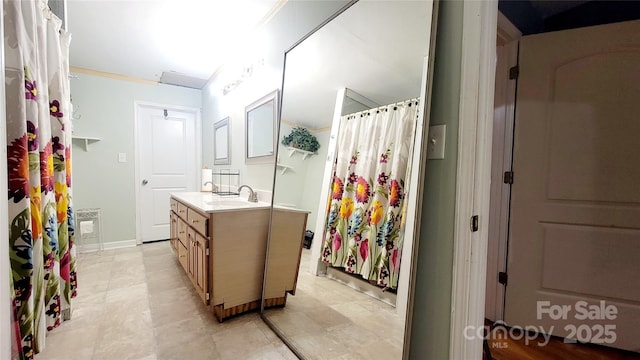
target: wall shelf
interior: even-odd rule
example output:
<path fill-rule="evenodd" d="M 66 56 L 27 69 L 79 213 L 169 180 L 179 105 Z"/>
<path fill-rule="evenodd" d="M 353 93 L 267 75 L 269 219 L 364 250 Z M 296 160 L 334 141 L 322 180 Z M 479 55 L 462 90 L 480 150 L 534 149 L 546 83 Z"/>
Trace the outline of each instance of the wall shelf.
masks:
<path fill-rule="evenodd" d="M 285 146 L 285 147 L 289 152 L 289 157 L 291 157 L 296 153 L 300 153 L 303 155 L 303 159 L 307 159 L 308 157 L 312 155 L 316 155 L 316 153 L 299 149 L 291 147 Z"/>
<path fill-rule="evenodd" d="M 277 162 L 277 167 L 281 169 L 281 174 L 285 174 L 287 171 L 288 170 L 293 170 L 293 167 L 285 165 L 278 163 Z"/>
<path fill-rule="evenodd" d="M 102 140 L 101 139 L 96 137 L 78 136 L 74 135 L 72 136 L 72 140 L 76 140 L 80 141 L 84 143 L 84 147 L 85 151 L 89 152 L 89 147 L 90 143 L 98 141 Z"/>

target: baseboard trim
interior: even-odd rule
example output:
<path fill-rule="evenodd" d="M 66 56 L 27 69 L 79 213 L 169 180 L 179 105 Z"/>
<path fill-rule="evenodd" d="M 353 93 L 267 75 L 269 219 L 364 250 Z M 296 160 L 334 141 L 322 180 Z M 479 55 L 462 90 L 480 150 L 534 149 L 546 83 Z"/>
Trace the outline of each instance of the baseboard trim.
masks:
<path fill-rule="evenodd" d="M 110 250 L 131 247 L 135 247 L 137 244 L 135 239 L 130 240 L 126 240 L 110 242 L 105 242 L 103 245 L 103 250 Z M 94 252 L 100 250 L 98 243 L 94 244 L 78 245 L 78 249 L 80 253 Z"/>
<path fill-rule="evenodd" d="M 380 287 L 370 284 L 365 280 L 356 278 L 348 274 L 341 270 L 333 268 L 329 266 L 327 269 L 326 277 L 343 284 L 356 290 L 395 307 L 397 297 L 395 293 L 384 291 Z"/>

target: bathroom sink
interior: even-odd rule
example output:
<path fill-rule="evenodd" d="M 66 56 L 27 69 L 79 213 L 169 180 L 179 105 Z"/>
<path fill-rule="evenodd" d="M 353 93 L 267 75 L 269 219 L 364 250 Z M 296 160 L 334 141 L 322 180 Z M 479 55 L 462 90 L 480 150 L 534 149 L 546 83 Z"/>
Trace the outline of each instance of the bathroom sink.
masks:
<path fill-rule="evenodd" d="M 270 208 L 270 203 L 260 201 L 256 202 L 249 202 L 247 198 L 243 196 L 222 196 L 205 192 L 177 192 L 170 195 L 182 203 L 189 204 L 197 208 L 204 213 L 213 213 L 219 211 L 249 210 L 259 208 Z"/>
<path fill-rule="evenodd" d="M 209 201 L 205 201 L 208 205 L 219 206 L 243 206 L 252 205 L 248 202 L 249 201 L 237 199 L 239 200 L 220 200 L 217 199 Z"/>

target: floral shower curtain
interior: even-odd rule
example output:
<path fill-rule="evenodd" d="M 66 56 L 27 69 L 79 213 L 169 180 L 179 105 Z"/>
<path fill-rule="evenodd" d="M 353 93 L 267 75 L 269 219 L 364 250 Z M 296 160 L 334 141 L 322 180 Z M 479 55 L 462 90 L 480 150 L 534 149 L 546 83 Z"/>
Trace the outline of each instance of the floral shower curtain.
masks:
<path fill-rule="evenodd" d="M 68 75 L 68 49 L 70 37 L 61 27 L 61 21 L 51 13 L 44 1 L 20 1 L 4 0 L 5 87 L 6 91 L 9 229 L 9 243 L 15 324 L 13 333 L 15 348 L 11 357 L 19 359 L 31 359 L 44 348 L 46 332 L 60 325 L 61 321 L 70 319 L 71 299 L 76 295 L 76 281 L 73 212 L 71 202 L 71 148 L 70 95 Z"/>
<path fill-rule="evenodd" d="M 417 115 L 418 103 L 416 99 L 341 117 L 331 195 L 328 200 L 326 224 L 322 255 L 322 260 L 331 266 L 344 268 L 347 272 L 357 274 L 384 287 L 396 289 L 398 280 L 403 240 L 406 189 L 408 184 L 408 167 L 413 145 Z"/>

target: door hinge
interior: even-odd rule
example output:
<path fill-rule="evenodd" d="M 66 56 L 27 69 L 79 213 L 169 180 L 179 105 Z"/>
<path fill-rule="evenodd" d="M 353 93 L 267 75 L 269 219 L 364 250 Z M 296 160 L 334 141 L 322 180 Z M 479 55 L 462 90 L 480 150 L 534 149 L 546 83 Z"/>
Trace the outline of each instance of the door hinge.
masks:
<path fill-rule="evenodd" d="M 518 65 L 511 67 L 509 70 L 509 79 L 512 80 L 517 79 L 519 75 L 519 65 Z"/>
<path fill-rule="evenodd" d="M 208 291 L 205 295 L 205 298 L 207 301 L 210 300 L 210 294 Z"/>
<path fill-rule="evenodd" d="M 210 249 L 208 248 L 206 248 L 205 252 L 206 256 L 209 256 L 210 254 Z"/>
<path fill-rule="evenodd" d="M 508 281 L 508 276 L 506 272 L 499 272 L 498 275 L 498 282 L 501 284 L 506 286 Z"/>
<path fill-rule="evenodd" d="M 474 232 L 478 231 L 478 223 L 479 219 L 478 215 L 475 215 L 471 217 L 471 231 Z"/>
<path fill-rule="evenodd" d="M 513 184 L 514 176 L 514 175 L 513 171 L 506 171 L 505 173 L 504 171 L 503 183 L 506 184 Z"/>

